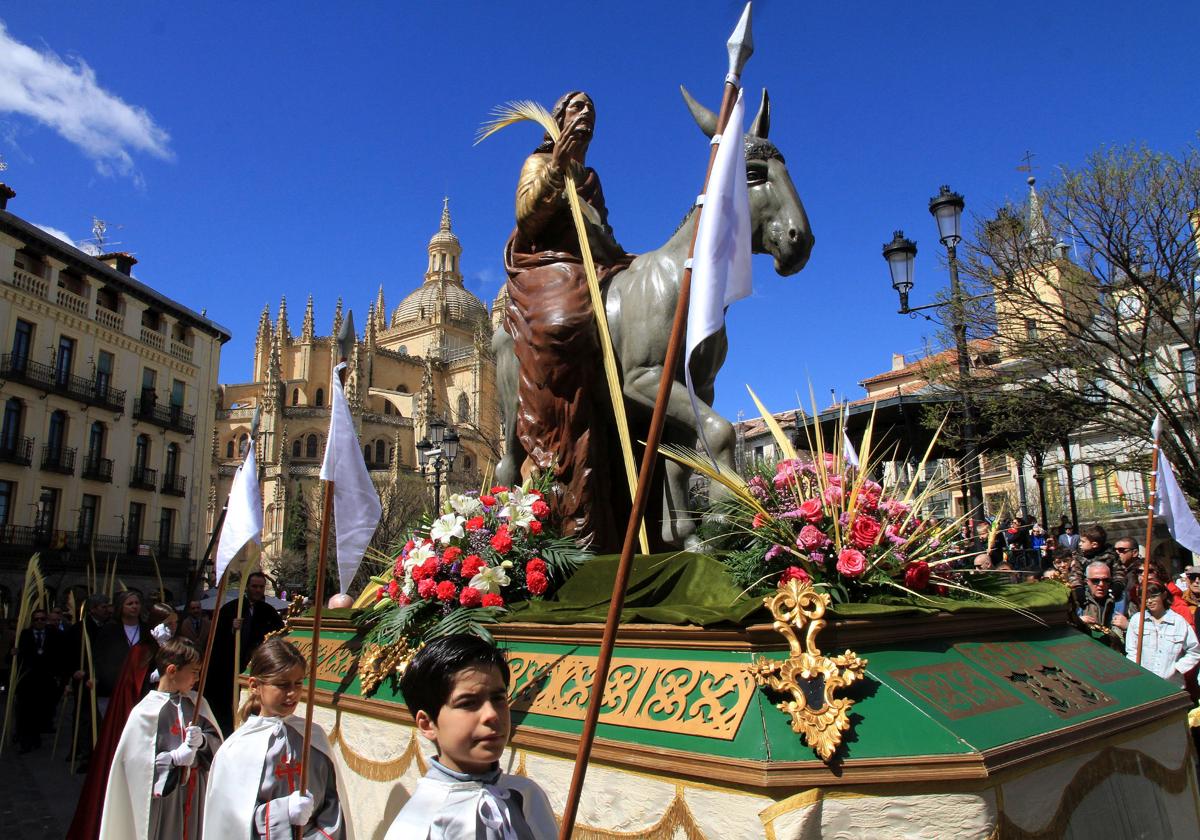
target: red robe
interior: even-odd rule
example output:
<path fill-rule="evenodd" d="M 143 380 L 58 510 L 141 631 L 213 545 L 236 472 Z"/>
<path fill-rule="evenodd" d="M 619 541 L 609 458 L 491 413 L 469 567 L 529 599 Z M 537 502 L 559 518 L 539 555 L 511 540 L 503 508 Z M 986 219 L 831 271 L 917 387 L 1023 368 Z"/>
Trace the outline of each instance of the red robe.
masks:
<path fill-rule="evenodd" d="M 132 710 L 148 691 L 150 674 L 157 646 L 149 642 L 138 642 L 126 658 L 113 689 L 98 735 L 98 740 L 92 752 L 85 781 L 66 840 L 98 840 L 102 813 L 109 774 L 114 756 L 127 720 Z"/>

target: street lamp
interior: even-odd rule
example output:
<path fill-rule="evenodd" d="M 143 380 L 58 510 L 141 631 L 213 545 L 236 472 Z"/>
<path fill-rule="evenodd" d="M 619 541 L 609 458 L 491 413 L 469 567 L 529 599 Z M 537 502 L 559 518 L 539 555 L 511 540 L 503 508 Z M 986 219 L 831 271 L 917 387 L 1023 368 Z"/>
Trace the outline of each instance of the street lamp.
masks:
<path fill-rule="evenodd" d="M 938 194 L 929 200 L 929 210 L 937 223 L 939 239 L 947 251 L 951 287 L 949 300 L 910 308 L 908 298 L 913 285 L 914 262 L 917 249 L 916 243 L 904 237 L 903 231 L 896 230 L 892 241 L 883 245 L 882 254 L 888 264 L 893 288 L 897 291 L 900 301 L 899 314 L 912 314 L 923 310 L 948 308 L 950 326 L 954 335 L 959 379 L 959 392 L 963 417 L 962 490 L 968 521 L 974 522 L 983 512 L 983 496 L 978 464 L 979 455 L 975 421 L 975 409 L 969 395 L 970 360 L 968 347 L 965 306 L 972 298 L 965 297 L 960 286 L 956 248 L 961 239 L 961 219 L 964 203 L 963 196 L 942 185 Z"/>
<path fill-rule="evenodd" d="M 443 470 L 448 476 L 458 452 L 460 440 L 458 433 L 454 428 L 448 427 L 444 420 L 436 418 L 429 422 L 428 427 L 429 436 L 416 443 L 419 465 L 426 474 L 431 470 L 434 478 L 435 501 L 434 508 L 435 512 L 440 510 L 440 494 Z"/>

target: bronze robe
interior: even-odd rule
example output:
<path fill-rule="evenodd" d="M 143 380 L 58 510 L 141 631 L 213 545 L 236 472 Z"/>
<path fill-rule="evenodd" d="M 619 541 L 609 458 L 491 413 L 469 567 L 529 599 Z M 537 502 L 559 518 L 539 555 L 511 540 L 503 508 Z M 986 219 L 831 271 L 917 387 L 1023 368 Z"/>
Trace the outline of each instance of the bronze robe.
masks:
<path fill-rule="evenodd" d="M 553 523 L 563 534 L 592 539 L 593 549 L 599 552 L 619 551 L 622 533 L 613 507 L 628 508 L 628 493 L 613 478 L 621 475 L 611 406 L 596 326 L 578 240 L 564 188 L 565 178 L 551 169 L 549 153 L 534 153 L 523 166 L 517 193 L 517 225 L 504 250 L 509 302 L 504 320 L 520 366 L 516 433 L 528 457 L 521 471 L 552 471 L 555 481 L 551 503 Z M 599 178 L 593 169 L 576 166 L 573 173 L 587 224 L 589 242 L 602 288 L 613 274 L 627 267 L 633 259 L 616 241 L 609 227 Z"/>

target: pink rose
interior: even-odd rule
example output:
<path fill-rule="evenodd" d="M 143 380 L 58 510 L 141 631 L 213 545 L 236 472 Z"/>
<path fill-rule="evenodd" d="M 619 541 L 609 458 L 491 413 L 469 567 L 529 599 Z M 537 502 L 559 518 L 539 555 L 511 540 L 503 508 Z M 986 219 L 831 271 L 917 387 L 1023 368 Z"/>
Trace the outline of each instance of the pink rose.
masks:
<path fill-rule="evenodd" d="M 828 486 L 823 494 L 825 502 L 832 507 L 840 505 L 844 498 L 844 493 L 843 488 L 836 486 Z"/>
<path fill-rule="evenodd" d="M 778 585 L 782 586 L 790 580 L 796 580 L 802 583 L 810 581 L 810 577 L 806 571 L 800 567 L 796 566 L 790 566 L 782 572 Z"/>
<path fill-rule="evenodd" d="M 824 509 L 821 500 L 816 498 L 806 500 L 799 506 L 798 511 L 799 515 L 811 523 L 819 522 L 824 514 Z"/>
<path fill-rule="evenodd" d="M 806 550 L 810 550 L 821 547 L 828 542 L 828 538 L 825 533 L 813 525 L 805 525 L 800 531 L 796 540 L 797 547 Z"/>
<path fill-rule="evenodd" d="M 881 523 L 872 516 L 860 514 L 855 519 L 851 526 L 850 540 L 852 544 L 860 548 L 868 548 L 874 545 L 878 539 L 881 532 Z"/>
<path fill-rule="evenodd" d="M 894 499 L 888 499 L 885 504 L 885 508 L 888 516 L 892 518 L 897 518 L 909 513 L 911 509 L 909 505 Z"/>
<path fill-rule="evenodd" d="M 905 569 L 905 586 L 916 591 L 922 591 L 928 586 L 930 579 L 930 569 L 927 563 L 923 561 L 911 561 Z"/>
<path fill-rule="evenodd" d="M 859 551 L 853 548 L 844 548 L 839 553 L 836 568 L 838 572 L 844 576 L 854 578 L 861 576 L 866 571 L 867 565 L 865 556 Z"/>

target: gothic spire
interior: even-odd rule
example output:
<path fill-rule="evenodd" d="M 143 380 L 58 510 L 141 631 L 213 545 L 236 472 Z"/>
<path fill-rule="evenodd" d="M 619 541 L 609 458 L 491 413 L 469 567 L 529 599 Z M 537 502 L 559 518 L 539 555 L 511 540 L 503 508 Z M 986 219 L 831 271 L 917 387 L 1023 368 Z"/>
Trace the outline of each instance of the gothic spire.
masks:
<path fill-rule="evenodd" d="M 288 321 L 286 302 L 286 294 L 281 299 L 276 326 L 276 335 L 278 336 L 280 345 L 286 345 L 290 340 L 291 336 Z"/>
<path fill-rule="evenodd" d="M 311 294 L 308 296 L 303 323 L 301 340 L 306 343 L 312 342 L 314 332 L 313 299 Z"/>
<path fill-rule="evenodd" d="M 385 306 L 383 284 L 379 286 L 377 297 L 374 308 L 374 317 L 376 328 L 382 330 L 387 329 L 386 318 L 386 310 Z"/>
<path fill-rule="evenodd" d="M 1054 241 L 1044 214 L 1042 203 L 1035 186 L 1036 178 L 1030 175 L 1027 180 L 1029 187 L 1029 218 L 1028 222 L 1029 240 L 1029 245 L 1035 259 L 1042 260 L 1049 259 Z"/>
<path fill-rule="evenodd" d="M 332 340 L 336 341 L 341 332 L 343 321 L 343 302 L 340 295 L 337 300 L 336 305 L 331 336 Z"/>

